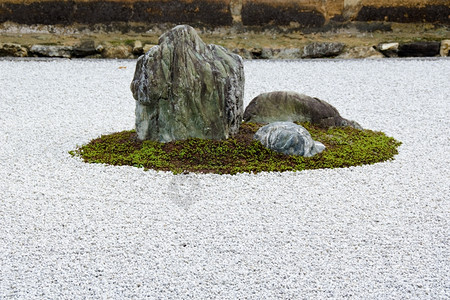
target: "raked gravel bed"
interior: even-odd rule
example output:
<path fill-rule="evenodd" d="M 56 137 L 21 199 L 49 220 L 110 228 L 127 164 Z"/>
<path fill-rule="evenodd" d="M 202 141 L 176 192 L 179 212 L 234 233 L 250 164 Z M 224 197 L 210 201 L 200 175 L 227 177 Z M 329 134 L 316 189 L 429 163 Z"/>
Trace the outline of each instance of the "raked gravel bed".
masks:
<path fill-rule="evenodd" d="M 403 142 L 394 161 L 369 166 L 299 172 L 228 175 L 177 175 L 134 168 L 87 164 L 67 152 L 101 134 L 130 129 L 134 127 L 134 102 L 129 87 L 134 72 L 135 60 L 9 60 L 0 60 L 0 299 L 276 299 L 312 299 L 335 298 L 373 299 L 450 299 L 449 199 L 450 193 L 450 59 L 402 60 L 304 60 L 295 62 L 245 61 L 246 84 L 245 104 L 260 93 L 277 90 L 293 90 L 323 99 L 335 106 L 344 117 L 358 121 L 363 127 L 384 132 Z"/>

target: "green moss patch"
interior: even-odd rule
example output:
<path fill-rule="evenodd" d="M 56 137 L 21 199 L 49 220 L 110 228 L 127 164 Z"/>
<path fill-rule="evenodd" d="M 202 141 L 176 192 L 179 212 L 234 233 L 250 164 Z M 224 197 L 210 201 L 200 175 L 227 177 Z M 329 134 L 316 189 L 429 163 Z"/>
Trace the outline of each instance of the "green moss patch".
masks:
<path fill-rule="evenodd" d="M 347 127 L 341 127 L 325 129 L 309 124 L 301 124 L 310 132 L 313 139 L 322 142 L 326 147 L 325 151 L 310 158 L 280 154 L 266 148 L 260 143 L 253 140 L 253 135 L 263 125 L 257 124 L 243 123 L 237 136 L 223 141 L 205 140 L 195 138 L 186 140 L 167 143 L 161 143 L 153 141 L 139 141 L 134 130 L 120 132 L 102 136 L 69 153 L 75 156 L 79 156 L 87 163 L 103 163 L 113 165 L 127 165 L 149 169 L 168 171 L 175 173 L 190 172 L 228 174 L 233 174 L 245 172 L 256 173 L 264 171 L 298 171 L 310 169 L 333 168 L 338 168 L 370 164 L 390 160 L 398 153 L 397 149 L 401 143 L 383 133 L 369 130 L 359 130 Z"/>

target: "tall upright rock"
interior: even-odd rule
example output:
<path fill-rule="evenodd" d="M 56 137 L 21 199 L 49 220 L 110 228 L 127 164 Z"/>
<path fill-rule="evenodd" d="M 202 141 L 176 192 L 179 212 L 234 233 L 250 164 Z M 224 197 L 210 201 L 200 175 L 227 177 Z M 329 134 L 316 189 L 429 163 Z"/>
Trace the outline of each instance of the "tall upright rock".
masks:
<path fill-rule="evenodd" d="M 136 102 L 136 128 L 138 136 L 141 140 L 153 140 L 163 142 L 186 139 L 191 137 L 207 139 L 225 139 L 237 133 L 243 118 L 244 73 L 242 58 L 217 45 L 206 45 L 191 26 L 181 25 L 160 36 L 158 45 L 152 48 L 144 55 L 138 59 L 131 89 Z"/>

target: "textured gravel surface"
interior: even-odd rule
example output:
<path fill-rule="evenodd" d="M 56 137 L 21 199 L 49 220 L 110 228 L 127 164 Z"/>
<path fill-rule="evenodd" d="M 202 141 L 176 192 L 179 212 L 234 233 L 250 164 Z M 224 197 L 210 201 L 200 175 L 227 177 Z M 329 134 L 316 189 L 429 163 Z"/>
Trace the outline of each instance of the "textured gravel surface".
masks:
<path fill-rule="evenodd" d="M 394 161 L 368 166 L 340 169 L 281 173 L 243 174 L 235 176 L 203 175 L 176 175 L 133 168 L 85 164 L 67 152 L 101 134 L 134 128 L 134 102 L 129 88 L 136 61 L 106 60 L 0 60 L 0 299 L 112 299 L 135 298 L 187 299 L 342 298 L 369 299 L 450 299 L 449 199 L 450 195 L 450 59 L 406 60 L 385 59 L 352 61 L 322 60 L 291 62 L 250 61 L 245 63 L 246 79 L 246 104 L 259 93 L 277 90 L 293 90 L 326 100 L 336 107 L 344 117 L 358 121 L 363 127 L 383 131 L 403 142 Z"/>

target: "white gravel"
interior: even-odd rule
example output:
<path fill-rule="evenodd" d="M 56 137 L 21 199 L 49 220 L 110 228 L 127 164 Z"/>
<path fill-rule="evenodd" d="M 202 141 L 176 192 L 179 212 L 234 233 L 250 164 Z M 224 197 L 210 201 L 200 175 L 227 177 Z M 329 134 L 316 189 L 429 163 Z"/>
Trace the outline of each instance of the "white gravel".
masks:
<path fill-rule="evenodd" d="M 404 60 L 386 59 L 352 61 L 320 60 L 289 62 L 249 61 L 245 63 L 246 79 L 246 104 L 259 93 L 277 90 L 293 90 L 328 101 L 338 109 L 344 117 L 357 120 L 363 127 L 383 131 L 403 142 L 394 161 L 368 166 L 329 170 L 230 176 L 208 175 L 177 175 L 134 168 L 86 164 L 70 156 L 67 152 L 101 134 L 134 128 L 134 103 L 129 87 L 133 75 L 135 60 L 0 60 L 0 299 L 123 299 L 127 298 L 194 299 L 346 298 L 363 299 L 450 299 L 449 201 L 450 195 L 450 59 Z"/>

